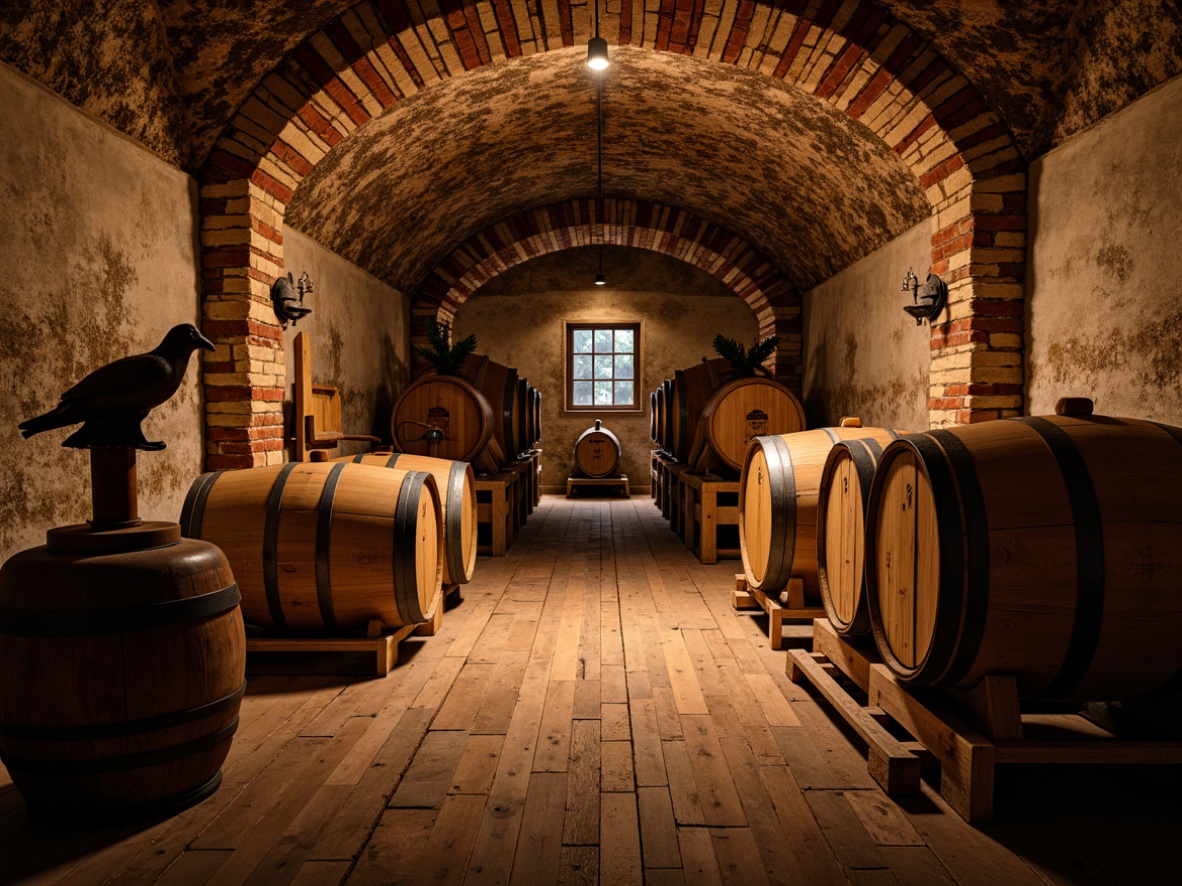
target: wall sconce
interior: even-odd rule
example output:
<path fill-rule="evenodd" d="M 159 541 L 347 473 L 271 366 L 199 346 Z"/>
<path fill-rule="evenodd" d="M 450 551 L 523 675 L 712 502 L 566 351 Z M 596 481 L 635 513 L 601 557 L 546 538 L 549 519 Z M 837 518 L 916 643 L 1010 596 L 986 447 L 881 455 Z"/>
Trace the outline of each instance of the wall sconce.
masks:
<path fill-rule="evenodd" d="M 929 274 L 925 283 L 921 286 L 913 270 L 909 268 L 902 285 L 901 290 L 912 294 L 913 304 L 904 306 L 904 310 L 916 320 L 916 325 L 922 325 L 923 320 L 932 321 L 944 308 L 947 295 L 947 287 L 937 275 Z"/>
<path fill-rule="evenodd" d="M 277 278 L 271 288 L 271 297 L 275 313 L 285 330 L 289 321 L 295 326 L 299 320 L 311 312 L 311 308 L 303 306 L 304 296 L 313 293 L 313 284 L 308 274 L 304 272 L 296 283 L 289 271 L 286 277 Z"/>

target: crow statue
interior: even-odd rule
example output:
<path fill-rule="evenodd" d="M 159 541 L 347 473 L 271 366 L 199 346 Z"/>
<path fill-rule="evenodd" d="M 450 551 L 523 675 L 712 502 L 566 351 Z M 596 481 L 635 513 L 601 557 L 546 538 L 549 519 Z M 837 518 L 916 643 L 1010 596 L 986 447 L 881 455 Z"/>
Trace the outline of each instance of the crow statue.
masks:
<path fill-rule="evenodd" d="M 94 371 L 61 395 L 60 403 L 49 412 L 22 422 L 19 426 L 23 437 L 28 438 L 41 432 L 79 423 L 84 425 L 62 442 L 62 447 L 81 448 L 129 448 L 160 451 L 166 447 L 164 441 L 150 442 L 144 438 L 140 425 L 151 409 L 165 402 L 177 391 L 186 371 L 190 355 L 198 348 L 213 350 L 215 346 L 191 324 L 181 324 L 172 328 L 158 346 L 150 352 L 118 359 Z"/>

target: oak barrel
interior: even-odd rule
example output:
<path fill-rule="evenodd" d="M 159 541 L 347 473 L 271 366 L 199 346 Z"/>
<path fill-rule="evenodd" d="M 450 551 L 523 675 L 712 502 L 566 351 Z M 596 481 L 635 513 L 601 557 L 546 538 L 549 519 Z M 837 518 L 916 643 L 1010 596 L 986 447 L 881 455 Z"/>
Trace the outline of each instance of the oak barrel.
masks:
<path fill-rule="evenodd" d="M 696 438 L 687 459 L 698 471 L 713 470 L 721 473 L 741 471 L 750 439 L 760 436 L 789 434 L 806 429 L 802 404 L 787 387 L 775 380 L 762 377 L 743 377 L 724 383 L 712 396 L 703 408 L 696 430 Z"/>
<path fill-rule="evenodd" d="M 1007 419 L 907 436 L 884 448 L 868 501 L 866 539 L 867 593 L 874 635 L 885 663 L 905 682 L 971 688 L 986 674 L 1012 674 L 1021 696 L 1069 700 L 1115 700 L 1146 694 L 1174 680 L 1182 669 L 1182 643 L 1178 643 L 1182 609 L 1177 576 L 1182 573 L 1182 518 L 1177 495 L 1182 486 L 1182 430 L 1140 420 L 1090 415 L 1090 401 L 1060 402 L 1059 410 L 1076 414 Z"/>
<path fill-rule="evenodd" d="M 430 621 L 440 600 L 444 527 L 436 481 L 430 473 L 337 462 L 297 463 L 203 474 L 190 488 L 181 518 L 182 533 L 218 544 L 228 557 L 242 592 L 242 609 L 246 623 L 283 630 L 345 630 L 366 627 L 370 619 L 379 619 L 389 627 Z"/>
<path fill-rule="evenodd" d="M 856 419 L 843 419 L 847 426 L 753 438 L 746 452 L 739 486 L 738 515 L 741 555 L 747 582 L 753 587 L 770 594 L 783 589 L 791 577 L 801 577 L 806 593 L 818 595 L 816 531 L 818 489 L 825 460 L 832 446 L 843 439 L 870 438 L 885 442 L 898 436 L 894 430 L 879 428 L 863 428 Z"/>
<path fill-rule="evenodd" d="M 621 452 L 619 440 L 612 432 L 602 427 L 601 421 L 597 419 L 592 427 L 583 431 L 577 439 L 574 448 L 574 461 L 576 468 L 589 478 L 603 478 L 614 476 L 620 462 Z"/>
<path fill-rule="evenodd" d="M 216 791 L 237 724 L 240 701 L 245 689 L 245 639 L 237 585 L 225 556 L 213 544 L 185 539 L 158 547 L 107 555 L 54 553 L 43 546 L 15 554 L 0 568 L 0 757 L 34 816 L 61 823 L 91 825 L 172 814 Z"/>
<path fill-rule="evenodd" d="M 496 473 L 504 462 L 504 454 L 493 438 L 493 411 L 487 399 L 470 380 L 457 376 L 427 375 L 410 384 L 401 393 L 392 410 L 391 429 L 395 446 L 399 451 L 453 461 L 468 461 L 480 472 Z"/>
<path fill-rule="evenodd" d="M 700 364 L 676 371 L 669 390 L 670 398 L 666 405 L 670 412 L 668 450 L 673 457 L 682 462 L 688 461 L 698 425 L 706 405 L 717 389 L 735 374 L 729 359 L 704 359 Z"/>
<path fill-rule="evenodd" d="M 533 412 L 534 416 L 533 425 L 534 438 L 533 443 L 535 447 L 538 443 L 542 441 L 542 423 L 541 419 L 542 413 L 541 405 L 542 395 L 539 389 L 534 388 L 532 392 L 533 396 Z"/>
<path fill-rule="evenodd" d="M 522 443 L 518 435 L 519 416 L 522 406 L 519 395 L 517 370 L 491 360 L 487 355 L 471 355 L 464 362 L 463 371 L 486 398 L 493 411 L 492 434 L 504 456 L 503 463 L 515 460 L 522 451 Z"/>
<path fill-rule="evenodd" d="M 829 621 L 838 634 L 844 636 L 867 636 L 871 631 L 869 611 L 865 594 L 864 565 L 864 535 L 866 506 L 878 459 L 882 452 L 882 443 L 871 437 L 839 441 L 829 452 L 822 470 L 817 502 L 817 569 L 820 594 Z"/>
<path fill-rule="evenodd" d="M 434 478 L 441 495 L 441 509 L 444 526 L 443 582 L 449 584 L 463 584 L 469 582 L 475 570 L 477 551 L 477 508 L 474 473 L 470 464 L 405 453 L 380 453 L 341 457 L 331 460 L 406 470 L 429 471 Z"/>
<path fill-rule="evenodd" d="M 649 398 L 649 406 L 650 410 L 649 423 L 649 428 L 650 438 L 654 443 L 658 442 L 658 393 L 659 389 L 650 392 Z"/>

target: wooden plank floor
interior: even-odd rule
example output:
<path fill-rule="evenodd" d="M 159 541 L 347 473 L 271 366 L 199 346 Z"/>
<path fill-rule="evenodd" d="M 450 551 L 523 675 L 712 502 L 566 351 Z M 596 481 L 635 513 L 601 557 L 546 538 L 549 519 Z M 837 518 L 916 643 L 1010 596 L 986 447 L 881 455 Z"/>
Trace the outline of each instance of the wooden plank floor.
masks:
<path fill-rule="evenodd" d="M 114 882 L 299 884 L 510 883 L 1086 884 L 1167 883 L 1176 881 L 1182 781 L 1176 768 L 1030 767 L 1000 769 L 996 822 L 970 828 L 930 790 L 897 804 L 868 777 L 862 751 L 833 724 L 826 706 L 784 677 L 785 653 L 769 649 L 765 621 L 730 609 L 735 562 L 701 566 L 647 499 L 596 501 L 545 497 L 505 558 L 484 558 L 437 635 L 404 642 L 401 662 L 387 679 L 371 678 L 372 660 L 356 656 L 270 653 L 249 659 L 249 687 L 220 792 L 171 820 L 135 827 L 63 833 L 29 824 L 23 802 L 0 769 L 0 882 L 90 884 Z"/>

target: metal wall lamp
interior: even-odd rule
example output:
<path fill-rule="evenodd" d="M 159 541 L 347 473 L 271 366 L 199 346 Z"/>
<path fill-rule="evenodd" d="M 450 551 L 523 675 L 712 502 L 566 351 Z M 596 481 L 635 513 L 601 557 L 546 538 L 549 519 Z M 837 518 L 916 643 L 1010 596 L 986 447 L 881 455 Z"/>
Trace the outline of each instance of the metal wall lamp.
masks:
<path fill-rule="evenodd" d="M 937 275 L 929 274 L 924 284 L 920 285 L 918 279 L 910 267 L 903 280 L 902 291 L 912 293 L 913 304 L 904 306 L 904 310 L 915 319 L 917 327 L 926 319 L 930 324 L 943 309 L 946 303 L 947 293 L 947 286 Z"/>

